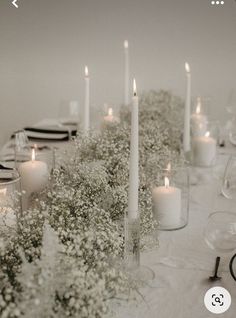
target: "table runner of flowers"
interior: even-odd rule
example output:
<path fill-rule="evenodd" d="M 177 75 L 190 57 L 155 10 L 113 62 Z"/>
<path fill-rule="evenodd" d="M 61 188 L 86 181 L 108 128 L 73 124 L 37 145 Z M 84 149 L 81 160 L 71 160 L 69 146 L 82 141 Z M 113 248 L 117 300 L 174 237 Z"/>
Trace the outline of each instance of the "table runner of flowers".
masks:
<path fill-rule="evenodd" d="M 18 216 L 18 229 L 6 229 L 0 236 L 0 318 L 30 317 L 71 317 L 90 318 L 111 317 L 112 311 L 110 304 L 111 299 L 127 300 L 132 297 L 135 286 L 120 266 L 124 255 L 124 217 L 127 207 L 130 129 L 130 108 L 122 106 L 120 112 L 120 122 L 103 125 L 100 132 L 92 131 L 86 136 L 80 131 L 61 157 L 57 159 L 57 167 L 52 173 L 49 186 L 35 198 L 30 209 Z M 139 171 L 140 182 L 139 193 L 139 202 L 141 222 L 141 244 L 143 249 L 157 247 L 158 243 L 156 234 L 157 222 L 152 215 L 151 185 L 154 180 L 159 183 L 157 171 L 165 168 L 170 160 L 173 167 L 184 164 L 181 149 L 181 138 L 183 122 L 183 103 L 181 99 L 166 91 L 151 91 L 143 94 L 140 100 L 139 121 L 140 152 Z"/>

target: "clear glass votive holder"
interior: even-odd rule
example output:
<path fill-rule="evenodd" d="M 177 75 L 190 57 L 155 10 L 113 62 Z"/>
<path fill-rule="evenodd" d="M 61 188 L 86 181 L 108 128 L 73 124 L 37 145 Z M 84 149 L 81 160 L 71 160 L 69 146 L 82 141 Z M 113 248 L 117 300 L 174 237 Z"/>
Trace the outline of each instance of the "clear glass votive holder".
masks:
<path fill-rule="evenodd" d="M 4 232 L 4 229 L 14 228 L 15 230 L 17 227 L 17 218 L 20 214 L 22 210 L 22 203 L 21 190 L 20 177 L 19 173 L 15 170 L 11 169 L 0 169 L 0 236 L 2 231 Z"/>
<path fill-rule="evenodd" d="M 191 150 L 192 148 L 191 159 L 192 165 L 198 167 L 210 167 L 214 165 L 216 161 L 217 151 L 217 146 L 219 135 L 219 123 L 217 122 L 209 122 L 207 125 L 207 129 L 204 135 L 194 136 L 192 137 L 192 141 Z"/>
<path fill-rule="evenodd" d="M 36 145 L 31 146 L 23 151 L 18 152 L 16 149 L 15 154 L 15 168 L 18 169 L 21 164 L 28 161 L 32 161 L 33 158 L 36 161 L 41 161 L 47 164 L 48 170 L 49 171 L 50 171 L 55 168 L 55 150 L 47 146 L 43 146 L 35 144 Z"/>
<path fill-rule="evenodd" d="M 152 187 L 153 216 L 158 223 L 159 230 L 164 230 L 168 231 L 175 230 L 183 228 L 188 224 L 189 208 L 189 191 L 190 187 L 189 178 L 189 172 L 188 167 L 181 167 L 174 169 L 167 169 L 161 170 L 158 174 L 157 178 Z"/>
<path fill-rule="evenodd" d="M 207 130 L 208 119 L 207 112 L 209 101 L 209 99 L 205 97 L 200 97 L 200 96 L 196 98 L 194 104 L 194 108 L 191 117 L 191 134 L 193 137 L 206 135 L 205 134 Z"/>

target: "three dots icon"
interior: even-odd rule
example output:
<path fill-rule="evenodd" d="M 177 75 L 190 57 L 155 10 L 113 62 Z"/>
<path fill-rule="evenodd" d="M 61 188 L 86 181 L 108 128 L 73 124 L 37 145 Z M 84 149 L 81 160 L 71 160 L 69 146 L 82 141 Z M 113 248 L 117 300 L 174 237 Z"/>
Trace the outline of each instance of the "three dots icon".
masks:
<path fill-rule="evenodd" d="M 212 3 L 210 4 L 215 5 L 223 5 L 224 3 L 224 1 L 217 1 L 219 0 L 215 1 L 214 0 L 210 2 Z"/>

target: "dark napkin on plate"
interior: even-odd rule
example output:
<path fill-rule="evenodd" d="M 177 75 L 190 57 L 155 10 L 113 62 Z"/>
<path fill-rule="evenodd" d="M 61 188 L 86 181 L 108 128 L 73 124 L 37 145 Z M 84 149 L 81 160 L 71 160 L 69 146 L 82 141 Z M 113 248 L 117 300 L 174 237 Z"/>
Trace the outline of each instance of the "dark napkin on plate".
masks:
<path fill-rule="evenodd" d="M 39 140 L 58 141 L 65 141 L 69 139 L 69 135 L 75 136 L 77 132 L 75 129 L 71 130 L 66 129 L 62 127 L 63 128 L 57 127 L 47 127 L 43 128 L 33 127 L 25 127 L 24 130 L 28 138 L 32 140 Z"/>

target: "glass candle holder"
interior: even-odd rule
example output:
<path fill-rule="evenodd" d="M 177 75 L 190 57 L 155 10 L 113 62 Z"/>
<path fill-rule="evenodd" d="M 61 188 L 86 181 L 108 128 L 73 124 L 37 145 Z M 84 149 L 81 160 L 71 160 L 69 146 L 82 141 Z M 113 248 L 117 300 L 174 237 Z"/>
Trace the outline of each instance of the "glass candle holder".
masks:
<path fill-rule="evenodd" d="M 6 229 L 12 228 L 16 229 L 17 225 L 17 216 L 22 212 L 21 191 L 20 178 L 19 174 L 16 170 L 8 169 L 1 169 L 0 172 L 0 233 Z"/>
<path fill-rule="evenodd" d="M 158 226 L 160 230 L 175 230 L 183 228 L 188 224 L 189 206 L 189 172 L 187 167 L 180 167 L 182 168 L 170 169 L 165 169 L 159 172 L 157 179 L 152 188 L 153 214 L 159 225 Z"/>
<path fill-rule="evenodd" d="M 20 163 L 28 160 L 29 155 L 30 151 L 30 144 L 27 136 L 24 130 L 20 130 L 14 133 L 14 146 L 15 164 L 15 168 L 17 168 Z"/>
<path fill-rule="evenodd" d="M 41 146 L 36 144 L 34 145 L 29 147 L 21 151 L 18 152 L 16 148 L 15 155 L 15 165 L 16 169 L 19 169 L 20 165 L 25 162 L 33 160 L 32 159 L 32 152 L 34 149 L 35 159 L 36 161 L 40 161 L 45 163 L 48 167 L 48 171 L 50 171 L 55 168 L 55 151 L 49 147 L 47 146 Z"/>
<path fill-rule="evenodd" d="M 207 113 L 208 99 L 201 97 L 197 97 L 195 102 L 193 112 L 191 116 L 191 132 L 192 136 L 196 137 L 197 136 L 204 136 L 207 130 L 207 126 L 208 122 Z"/>
<path fill-rule="evenodd" d="M 135 218 L 129 217 L 129 215 L 125 213 L 124 235 L 125 239 L 124 260 L 124 269 L 126 273 L 129 277 L 131 279 L 137 283 L 145 284 L 149 281 L 153 280 L 155 276 L 154 272 L 148 267 L 140 265 L 140 217 L 139 213 L 135 213 L 136 217 Z"/>
<path fill-rule="evenodd" d="M 194 136 L 192 139 L 192 162 L 193 166 L 204 167 L 209 167 L 214 165 L 216 161 L 217 148 L 217 144 L 219 133 L 219 126 L 218 122 L 211 122 L 207 124 L 207 130 L 204 135 L 198 136 Z"/>
<path fill-rule="evenodd" d="M 125 216 L 125 228 L 124 226 L 125 232 L 125 259 L 126 267 L 130 270 L 137 269 L 140 265 L 140 219 L 138 215 L 137 219 L 132 220 L 127 217 L 129 216 Z"/>
<path fill-rule="evenodd" d="M 225 198 L 230 199 L 236 201 L 236 155 L 231 155 L 229 158 L 224 171 L 223 180 L 221 188 L 221 192 Z"/>

